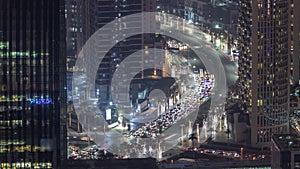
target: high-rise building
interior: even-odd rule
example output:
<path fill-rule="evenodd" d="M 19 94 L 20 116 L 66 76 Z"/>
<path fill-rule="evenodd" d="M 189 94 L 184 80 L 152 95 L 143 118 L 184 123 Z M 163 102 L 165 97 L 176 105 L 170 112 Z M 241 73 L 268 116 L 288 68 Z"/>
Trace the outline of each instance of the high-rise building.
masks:
<path fill-rule="evenodd" d="M 196 25 L 198 25 L 201 30 L 210 35 L 210 39 L 212 43 L 216 48 L 221 50 L 226 53 L 231 53 L 235 49 L 234 38 L 235 40 L 237 35 L 238 13 L 238 4 L 232 1 L 225 2 L 217 2 L 209 0 L 186 0 L 184 4 L 185 8 L 184 13 L 185 13 L 184 17 L 190 22 L 192 22 Z"/>
<path fill-rule="evenodd" d="M 144 1 L 137 0 L 125 1 L 103 0 L 66 0 L 67 32 L 67 42 L 68 56 L 75 58 L 79 53 L 86 42 L 96 31 L 108 23 L 115 20 L 116 18 L 120 18 L 128 15 L 137 13 L 155 11 L 156 7 L 156 0 Z M 97 97 L 102 104 L 105 105 L 111 100 L 110 89 L 111 78 L 116 67 L 123 59 L 138 50 L 145 48 L 145 46 L 149 47 L 153 47 L 154 42 L 149 42 L 149 37 L 142 35 L 138 35 L 128 38 L 124 41 L 117 43 L 107 54 L 100 64 L 96 80 L 96 93 L 91 95 L 91 97 Z M 117 25 L 112 31 L 115 35 L 115 39 L 119 36 L 123 36 Z M 114 39 L 107 38 L 106 44 L 113 43 Z M 135 23 L 129 23 L 138 25 L 141 21 L 138 17 Z M 68 92 L 71 88 L 71 80 L 69 80 L 68 87 Z M 74 66 L 73 61 L 68 65 Z M 150 24 L 149 22 L 144 24 Z M 90 48 L 89 50 L 95 50 Z"/>
<path fill-rule="evenodd" d="M 30 0 L 26 1 L 12 0 L 1 0 L 0 3 L 0 168 L 59 168 L 62 160 L 66 159 L 66 146 L 65 141 L 66 137 L 64 117 L 66 101 L 65 83 L 66 79 L 65 75 L 66 71 L 65 45 L 64 4 L 62 0 Z"/>
<path fill-rule="evenodd" d="M 117 43 L 108 53 L 104 58 L 101 63 L 98 70 L 96 84 L 96 90 L 98 91 L 97 96 L 100 102 L 104 105 L 108 103 L 111 99 L 110 90 L 111 81 L 113 73 L 116 68 L 117 64 L 119 64 L 124 58 L 128 56 L 132 53 L 137 49 L 142 49 L 142 41 L 141 36 L 138 35 L 133 37 L 126 39 L 126 42 L 124 41 Z M 142 1 L 137 0 L 127 1 L 100 0 L 97 5 L 98 5 L 97 16 L 97 24 L 98 28 L 101 28 L 108 23 L 115 20 L 117 18 L 123 17 L 131 14 L 138 13 L 142 11 Z M 118 25 L 112 31 L 116 39 L 121 36 L 123 36 Z M 115 39 L 106 38 L 106 43 L 110 44 L 115 42 Z M 133 24 L 138 25 L 139 19 L 138 17 L 135 23 L 130 23 Z"/>
<path fill-rule="evenodd" d="M 65 0 L 65 4 L 66 28 L 67 51 L 67 56 L 71 58 L 76 58 L 78 54 L 79 53 L 86 42 L 90 37 L 97 29 L 97 13 L 96 15 L 97 8 L 96 3 L 97 5 L 97 0 Z"/>
<path fill-rule="evenodd" d="M 98 17 L 97 10 L 98 10 L 97 5 L 98 0 L 76 0 L 77 10 L 77 16 L 75 20 L 77 20 L 77 55 L 81 50 L 82 48 L 93 33 L 99 29 L 99 27 L 97 27 L 97 15 Z M 70 0 L 66 0 L 68 1 Z"/>
<path fill-rule="evenodd" d="M 66 50 L 67 56 L 72 57 L 73 57 L 76 55 L 77 51 L 77 35 L 79 30 L 78 29 L 78 20 L 77 22 L 78 7 L 80 10 L 80 6 L 76 5 L 78 4 L 77 0 L 65 0 L 65 7 L 66 25 L 66 46 L 67 44 Z"/>
<path fill-rule="evenodd" d="M 150 47 L 153 47 L 154 41 L 151 42 L 151 37 L 144 35 L 135 35 L 115 44 L 113 48 L 109 51 L 102 61 L 97 72 L 96 89 L 95 97 L 99 98 L 100 103 L 105 106 L 109 102 L 112 100 L 110 92 L 111 88 L 111 82 L 113 74 L 117 67 L 126 57 L 139 50 Z M 97 27 L 102 28 L 106 24 L 118 18 L 137 13 L 155 11 L 156 7 L 156 0 L 144 1 L 137 0 L 125 1 L 101 0 L 97 2 Z M 134 27 L 125 27 L 119 23 L 120 25 L 114 27 L 112 31 L 115 35 L 112 39 L 109 38 L 105 39 L 107 44 L 115 43 L 115 39 L 124 36 L 121 30 L 130 29 Z M 126 23 L 126 25 L 138 25 L 133 29 L 142 30 L 143 28 L 141 22 L 141 18 L 137 17 L 138 18 L 130 23 Z M 136 68 L 131 67 L 133 73 L 135 73 L 143 70 L 142 65 L 140 65 L 135 67 Z M 119 95 L 120 100 L 127 100 L 130 98 L 125 98 L 121 93 Z M 136 58 L 136 60 L 140 60 L 143 58 Z M 102 40 L 104 44 L 104 40 L 102 39 Z"/>
<path fill-rule="evenodd" d="M 77 6 L 77 0 L 65 0 L 65 8 L 66 28 L 66 53 L 67 59 L 66 57 L 67 75 L 66 74 L 67 82 L 67 95 L 68 101 L 72 100 L 72 95 L 71 90 L 72 92 L 72 78 L 74 69 L 75 59 L 77 52 L 77 40 L 78 32 L 77 34 L 78 29 L 77 24 L 78 26 L 77 19 L 77 15 L 78 11 Z"/>
<path fill-rule="evenodd" d="M 291 25 L 290 23 L 291 29 L 291 65 L 292 63 L 291 72 L 292 76 L 291 80 L 292 86 L 291 85 L 290 106 L 291 127 L 295 128 L 298 133 L 299 133 L 299 128 L 298 126 L 299 122 L 299 118 L 297 117 L 300 112 L 300 92 L 299 94 L 300 88 L 300 37 L 300 1 L 295 0 L 291 0 L 291 7 L 290 5 L 291 10 L 290 15 L 291 13 Z"/>
<path fill-rule="evenodd" d="M 291 83 L 294 85 L 300 85 L 300 1 L 295 0 L 291 0 L 290 10 L 290 14 L 291 38 L 291 65 L 292 63 L 291 72 Z"/>
<path fill-rule="evenodd" d="M 271 168 L 274 169 L 280 168 L 289 169 L 296 169 L 300 168 L 300 146 L 299 141 L 300 137 L 298 135 L 284 134 L 280 134 L 276 135 L 273 135 L 271 141 Z"/>
<path fill-rule="evenodd" d="M 156 10 L 158 12 L 166 13 L 175 15 L 180 17 L 184 17 L 185 11 L 184 13 L 185 5 L 185 1 L 183 0 L 173 0 L 171 4 L 169 0 L 157 0 L 156 5 L 157 5 Z"/>
<path fill-rule="evenodd" d="M 126 1 L 104 0 L 66 0 L 66 6 L 67 29 L 68 55 L 69 70 L 68 75 L 68 96 L 69 100 L 72 100 L 72 71 L 76 70 L 75 64 L 76 58 L 80 53 L 82 48 L 91 36 L 99 29 L 104 28 L 102 27 L 118 18 L 137 13 L 155 11 L 156 7 L 156 0 L 150 0 L 144 1 L 136 0 Z M 97 72 L 95 85 L 96 89 L 96 93 L 89 93 L 87 97 L 97 98 L 99 99 L 100 107 L 105 108 L 112 100 L 111 91 L 111 82 L 114 72 L 119 64 L 129 55 L 139 50 L 146 48 L 152 48 L 159 45 L 155 44 L 151 35 L 137 35 L 125 39 L 127 40 L 116 43 L 113 48 L 109 50 L 99 66 L 98 72 Z M 105 39 L 101 39 L 101 44 L 110 44 L 115 42 L 118 37 L 122 37 L 124 36 L 120 28 L 125 29 L 123 23 L 110 30 L 115 36 L 113 37 L 109 37 Z M 138 30 L 147 29 L 154 24 L 145 22 L 143 26 L 134 28 Z M 142 18 L 138 18 L 131 23 L 125 23 L 128 25 L 140 25 Z M 140 64 L 131 72 L 138 72 L 144 70 Z M 89 51 L 96 50 L 93 53 L 102 48 L 101 46 L 94 48 L 89 48 Z M 123 97 L 122 93 L 117 93 L 123 100 L 127 100 L 130 98 Z M 136 58 L 137 61 L 142 58 Z"/>
<path fill-rule="evenodd" d="M 291 0 L 239 0 L 239 10 L 238 49 L 240 54 L 239 59 L 239 79 L 240 91 L 239 95 L 242 102 L 241 105 L 245 112 L 250 113 L 251 137 L 251 145 L 259 147 L 266 146 L 270 146 L 270 143 L 272 134 L 289 133 L 289 105 L 290 85 L 291 73 L 290 75 L 291 66 L 291 41 L 290 12 Z"/>

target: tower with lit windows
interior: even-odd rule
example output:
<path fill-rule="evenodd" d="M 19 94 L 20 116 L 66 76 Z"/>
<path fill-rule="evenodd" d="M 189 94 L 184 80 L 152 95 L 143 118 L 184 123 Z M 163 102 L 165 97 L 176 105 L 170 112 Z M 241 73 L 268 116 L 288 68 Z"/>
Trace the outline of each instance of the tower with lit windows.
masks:
<path fill-rule="evenodd" d="M 300 84 L 300 1 L 296 0 L 291 0 L 290 11 L 290 26 L 291 32 L 290 36 L 291 40 L 291 66 L 292 64 L 291 71 L 291 83 L 294 85 L 299 86 Z"/>
<path fill-rule="evenodd" d="M 31 0 L 27 1 L 11 0 L 1 0 L 0 3 L 0 168 L 10 169 L 11 168 L 59 168 L 62 159 L 66 159 L 66 147 L 65 140 L 66 136 L 64 119 L 65 107 L 65 70 L 65 65 L 66 61 L 65 54 L 65 48 L 64 5 L 62 0 Z"/>
<path fill-rule="evenodd" d="M 251 145 L 258 147 L 269 146 L 272 134 L 283 134 L 289 132 L 289 107 L 290 83 L 291 75 L 290 71 L 292 67 L 291 60 L 291 14 L 290 12 L 291 0 L 239 0 L 239 17 L 238 42 L 240 55 L 239 60 L 239 78 L 241 106 L 245 112 L 250 113 L 251 137 Z"/>
<path fill-rule="evenodd" d="M 96 83 L 96 92 L 95 94 L 101 104 L 105 105 L 112 100 L 111 91 L 111 82 L 114 72 L 122 61 L 127 57 L 137 51 L 143 49 L 150 48 L 154 47 L 153 37 L 150 35 L 146 35 L 138 34 L 119 42 L 109 51 L 102 61 L 100 65 L 98 70 L 95 85 Z M 154 12 L 156 9 L 156 1 L 154 0 L 140 1 L 142 0 L 97 0 L 97 29 L 101 28 L 108 23 L 116 19 L 133 14 L 144 12 Z M 127 27 L 123 25 L 118 25 L 111 30 L 115 35 L 114 39 L 107 38 L 106 40 L 108 44 L 112 43 L 118 38 L 124 36 L 122 32 L 127 29 L 131 29 L 133 28 L 129 26 Z M 129 23 L 124 24 L 126 25 L 137 25 L 134 29 L 141 30 L 144 28 L 148 28 L 154 24 L 152 23 L 144 23 L 143 28 L 140 23 L 142 22 L 140 17 L 137 17 L 136 20 L 133 20 Z M 143 71 L 143 65 L 138 65 L 140 66 L 130 67 L 130 72 L 139 72 Z M 130 99 L 125 97 L 120 93 L 118 97 L 122 100 L 127 100 Z M 134 60 L 142 60 L 139 56 Z M 115 89 L 117 94 L 118 89 Z M 121 83 L 120 87 L 123 87 Z M 133 65 L 137 64 L 135 62 Z"/>

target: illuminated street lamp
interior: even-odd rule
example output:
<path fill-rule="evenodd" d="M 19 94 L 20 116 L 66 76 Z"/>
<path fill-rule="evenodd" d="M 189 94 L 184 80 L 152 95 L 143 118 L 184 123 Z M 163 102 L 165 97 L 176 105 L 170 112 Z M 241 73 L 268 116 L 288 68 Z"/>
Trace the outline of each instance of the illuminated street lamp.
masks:
<path fill-rule="evenodd" d="M 189 120 L 189 124 L 188 133 L 189 135 L 192 134 L 192 122 L 193 121 Z"/>
<path fill-rule="evenodd" d="M 158 152 L 157 150 L 158 154 L 158 158 L 161 159 L 162 157 L 162 152 L 161 145 L 161 141 L 159 141 L 158 148 Z"/>
<path fill-rule="evenodd" d="M 197 136 L 197 141 L 199 145 L 200 142 L 200 134 L 199 123 L 196 124 Z"/>
<path fill-rule="evenodd" d="M 219 131 L 222 131 L 222 124 L 223 126 L 222 122 L 222 118 L 220 118 L 219 125 Z"/>
<path fill-rule="evenodd" d="M 207 136 L 207 126 L 205 125 L 207 125 L 206 121 L 203 120 L 203 124 L 204 134 L 205 139 Z"/>
<path fill-rule="evenodd" d="M 243 160 L 243 147 L 241 147 L 240 150 L 240 159 Z"/>
<path fill-rule="evenodd" d="M 161 102 L 158 102 L 157 107 L 157 117 L 159 117 L 161 113 Z"/>
<path fill-rule="evenodd" d="M 183 146 L 184 144 L 184 138 L 183 140 L 184 134 L 184 129 L 185 125 L 183 124 L 179 125 L 181 126 L 181 141 Z"/>
<path fill-rule="evenodd" d="M 159 11 L 158 15 L 158 19 L 160 22 L 161 13 Z"/>

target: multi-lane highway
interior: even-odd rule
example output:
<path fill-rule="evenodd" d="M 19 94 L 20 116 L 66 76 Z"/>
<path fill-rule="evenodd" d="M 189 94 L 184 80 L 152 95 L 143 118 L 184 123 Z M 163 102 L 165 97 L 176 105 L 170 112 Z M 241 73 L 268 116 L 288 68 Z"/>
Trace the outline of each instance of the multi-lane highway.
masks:
<path fill-rule="evenodd" d="M 228 88 L 234 85 L 237 78 L 236 74 L 237 70 L 237 64 L 233 61 L 230 60 L 230 57 L 226 56 L 226 54 L 216 51 L 203 35 L 205 34 L 197 27 L 193 25 L 185 23 L 180 22 L 180 24 L 176 24 L 177 20 L 173 19 L 164 19 L 165 15 L 162 15 L 157 19 L 162 21 L 160 28 L 164 34 L 170 35 L 172 38 L 176 37 L 177 40 L 187 44 L 190 49 L 197 55 L 196 58 L 201 60 L 201 62 L 195 61 L 193 59 L 189 59 L 190 63 L 194 66 L 199 67 L 203 67 L 198 63 L 202 63 L 210 73 L 214 74 L 216 78 L 215 94 L 212 99 L 211 110 L 215 110 L 216 107 L 224 106 L 224 104 Z M 221 111 L 217 112 L 211 111 L 209 117 L 215 117 L 220 118 L 223 109 L 220 108 Z M 206 128 L 216 128 L 217 124 L 213 122 L 212 118 L 211 119 L 207 119 L 208 121 Z M 227 136 L 224 132 L 218 133 L 218 138 L 223 137 L 227 142 Z"/>

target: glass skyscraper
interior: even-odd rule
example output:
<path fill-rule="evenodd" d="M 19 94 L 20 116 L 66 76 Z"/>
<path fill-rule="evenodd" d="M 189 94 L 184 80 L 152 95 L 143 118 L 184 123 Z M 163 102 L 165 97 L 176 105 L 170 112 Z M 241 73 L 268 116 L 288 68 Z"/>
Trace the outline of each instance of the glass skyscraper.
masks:
<path fill-rule="evenodd" d="M 118 65 L 125 58 L 131 54 L 139 50 L 144 49 L 144 45 L 146 45 L 146 37 L 142 37 L 141 35 L 136 35 L 126 39 L 116 44 L 113 49 L 111 49 L 102 61 L 97 72 L 96 89 L 100 93 L 95 97 L 98 97 L 100 102 L 105 105 L 110 101 L 112 97 L 110 93 L 111 87 L 111 80 L 113 76 L 113 73 Z M 152 0 L 146 1 L 135 0 L 127 1 L 99 0 L 101 1 L 97 1 L 97 27 L 100 28 L 106 24 L 114 20 L 131 14 L 149 11 L 155 11 L 155 1 Z M 115 38 L 123 36 L 123 31 L 118 28 L 121 26 L 117 26 L 111 31 L 115 34 Z M 137 30 L 141 30 L 140 22 L 141 22 L 140 18 L 135 19 L 137 20 L 125 24 L 132 25 L 138 25 Z M 107 44 L 114 42 L 115 40 L 107 37 Z M 121 100 L 126 100 L 129 98 L 124 98 L 120 95 Z M 142 71 L 140 65 L 137 69 L 138 71 Z M 124 27 L 123 30 L 128 28 Z M 134 72 L 135 70 L 131 70 Z M 136 59 L 139 60 L 139 58 Z"/>
<path fill-rule="evenodd" d="M 66 64 L 65 51 L 64 3 L 60 0 L 28 0 L 24 1 L 14 0 L 1 0 L 0 3 L 0 168 L 59 168 L 60 161 L 66 158 L 64 141 L 66 137 L 64 120 L 66 96 L 65 87 L 65 68 Z"/>

